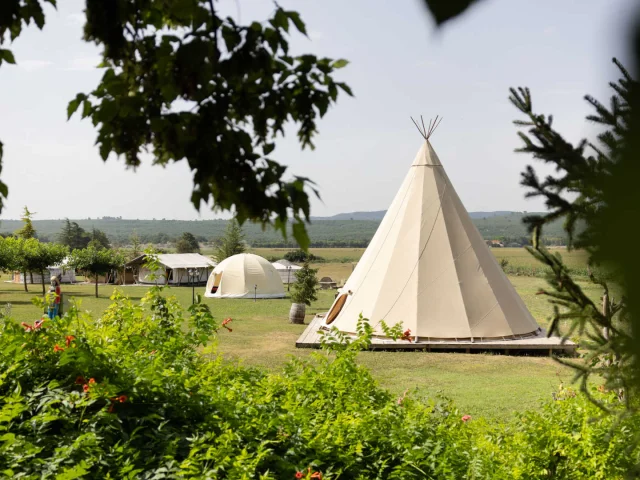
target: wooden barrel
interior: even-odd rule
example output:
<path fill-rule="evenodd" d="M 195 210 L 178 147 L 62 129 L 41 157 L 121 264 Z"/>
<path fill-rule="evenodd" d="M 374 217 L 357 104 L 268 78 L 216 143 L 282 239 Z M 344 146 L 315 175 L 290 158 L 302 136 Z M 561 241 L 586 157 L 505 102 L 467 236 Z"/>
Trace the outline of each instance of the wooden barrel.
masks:
<path fill-rule="evenodd" d="M 304 324 L 304 319 L 306 310 L 306 306 L 304 303 L 300 304 L 294 302 L 291 306 L 289 317 L 290 323 L 297 324 Z"/>

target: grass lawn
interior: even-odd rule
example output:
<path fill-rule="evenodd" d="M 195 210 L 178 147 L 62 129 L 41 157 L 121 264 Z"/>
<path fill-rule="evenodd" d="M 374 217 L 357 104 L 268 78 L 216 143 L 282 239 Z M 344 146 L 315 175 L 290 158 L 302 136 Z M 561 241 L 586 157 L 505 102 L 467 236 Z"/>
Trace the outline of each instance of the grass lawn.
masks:
<path fill-rule="evenodd" d="M 369 368 L 381 385 L 399 394 L 409 387 L 414 395 L 431 398 L 440 393 L 452 398 L 465 413 L 495 419 L 507 418 L 515 412 L 538 407 L 540 399 L 548 399 L 560 382 L 570 383 L 572 371 L 547 357 L 534 357 L 476 354 L 460 354 L 413 352 L 362 352 L 359 360 Z M 219 337 L 219 349 L 228 359 L 241 362 L 248 366 L 260 366 L 272 369 L 280 368 L 291 355 L 302 357 L 310 355 L 313 351 L 296 349 L 295 341 L 305 327 L 288 323 L 289 300 L 259 300 L 205 299 L 217 318 L 233 317 L 232 333 L 222 330 Z M 30 286 L 31 293 L 25 294 L 22 284 L 0 283 L 0 307 L 11 302 L 13 317 L 18 321 L 33 321 L 40 317 L 40 312 L 31 302 L 32 297 L 41 294 L 37 285 Z M 545 283 L 543 279 L 528 277 L 510 277 L 513 284 L 541 326 L 546 326 L 551 309 L 545 298 L 535 294 Z M 63 293 L 81 300 L 81 310 L 87 310 L 99 315 L 107 306 L 114 286 L 100 285 L 100 299 L 93 296 L 93 285 L 63 285 Z M 321 291 L 317 302 L 307 309 L 308 315 L 327 311 L 333 301 L 334 291 Z M 174 295 L 187 307 L 191 302 L 192 290 L 188 287 L 174 287 L 167 290 L 167 294 Z M 139 299 L 146 293 L 146 287 L 130 286 L 121 289 L 132 298 Z M 583 284 L 587 292 L 595 298 L 599 295 L 599 289 Z M 320 264 L 329 269 L 337 269 L 344 264 Z"/>

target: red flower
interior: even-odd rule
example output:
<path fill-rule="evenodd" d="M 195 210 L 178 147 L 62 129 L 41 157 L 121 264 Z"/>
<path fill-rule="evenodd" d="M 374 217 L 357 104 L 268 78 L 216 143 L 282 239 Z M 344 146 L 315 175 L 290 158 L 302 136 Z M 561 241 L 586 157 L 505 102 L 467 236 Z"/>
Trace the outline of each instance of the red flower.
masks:
<path fill-rule="evenodd" d="M 84 384 L 86 385 L 83 385 L 83 390 L 85 393 L 89 391 L 90 388 L 88 384 Z"/>
<path fill-rule="evenodd" d="M 117 397 L 117 399 L 120 403 L 124 403 L 126 401 L 128 397 L 125 395 L 120 395 L 122 396 Z"/>
<path fill-rule="evenodd" d="M 54 347 L 54 353 L 59 351 L 61 352 L 65 350 L 65 349 L 56 344 Z"/>
<path fill-rule="evenodd" d="M 84 384 L 85 382 L 85 380 L 83 376 L 78 376 L 75 381 L 75 384 Z"/>
<path fill-rule="evenodd" d="M 67 348 L 68 347 L 69 347 L 72 341 L 76 339 L 75 338 L 73 335 L 68 335 L 65 340 Z"/>
<path fill-rule="evenodd" d="M 472 419 L 473 418 L 469 415 L 464 415 L 461 419 L 462 421 L 466 423 L 468 421 Z"/>
<path fill-rule="evenodd" d="M 411 335 L 411 331 L 412 330 L 408 329 L 404 331 L 401 337 L 401 340 L 405 340 L 412 341 L 413 339 L 413 337 Z"/>
<path fill-rule="evenodd" d="M 21 324 L 25 329 L 25 331 L 29 332 L 33 330 L 33 327 L 30 325 L 24 322 L 21 322 Z"/>
<path fill-rule="evenodd" d="M 298 479 L 302 479 L 304 475 L 302 472 L 298 471 L 297 473 L 296 471 L 295 478 Z"/>

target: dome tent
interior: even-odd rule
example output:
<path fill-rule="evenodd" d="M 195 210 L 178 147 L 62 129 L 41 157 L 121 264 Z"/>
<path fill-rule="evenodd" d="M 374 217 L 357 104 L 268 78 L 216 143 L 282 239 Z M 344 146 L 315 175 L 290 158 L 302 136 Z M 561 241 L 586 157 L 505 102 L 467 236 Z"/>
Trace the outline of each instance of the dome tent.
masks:
<path fill-rule="evenodd" d="M 254 254 L 244 253 L 231 256 L 219 263 L 212 272 L 206 285 L 205 296 L 215 298 L 284 298 L 285 294 L 283 284 L 279 274 L 270 262 L 264 258 Z"/>

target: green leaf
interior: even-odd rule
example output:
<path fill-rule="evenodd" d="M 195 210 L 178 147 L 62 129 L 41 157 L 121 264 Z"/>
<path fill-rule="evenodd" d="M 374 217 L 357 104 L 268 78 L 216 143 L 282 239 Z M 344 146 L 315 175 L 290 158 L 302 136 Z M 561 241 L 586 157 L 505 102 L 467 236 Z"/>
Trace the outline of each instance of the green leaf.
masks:
<path fill-rule="evenodd" d="M 68 105 L 67 110 L 68 120 L 70 119 L 72 115 L 76 112 L 79 107 L 81 102 L 85 101 L 87 98 L 86 94 L 79 93 L 74 100 L 70 101 Z"/>
<path fill-rule="evenodd" d="M 92 109 L 92 105 L 88 100 L 84 100 L 83 103 L 83 107 L 82 118 L 84 118 L 88 117 L 91 113 Z"/>
<path fill-rule="evenodd" d="M 330 65 L 335 69 L 339 69 L 344 67 L 348 65 L 349 63 L 349 61 L 345 59 L 340 59 L 335 61 Z"/>
<path fill-rule="evenodd" d="M 445 22 L 456 17 L 462 13 L 474 3 L 479 0 L 449 0 L 445 1 L 439 0 L 424 0 L 426 6 L 433 16 L 437 25 L 441 25 Z"/>
<path fill-rule="evenodd" d="M 6 49 L 0 49 L 0 63 L 1 65 L 3 60 L 8 63 L 11 64 L 16 64 L 15 58 L 13 54 L 10 50 Z"/>
<path fill-rule="evenodd" d="M 310 245 L 310 240 L 304 222 L 299 219 L 294 222 L 292 226 L 293 236 L 296 241 L 302 250 L 307 251 Z"/>
<path fill-rule="evenodd" d="M 351 89 L 350 88 L 347 84 L 343 83 L 339 82 L 341 83 L 337 83 L 337 86 L 346 93 L 350 96 L 354 96 Z"/>
<path fill-rule="evenodd" d="M 299 13 L 294 11 L 287 11 L 289 12 L 285 12 L 289 18 L 293 23 L 298 31 L 303 34 L 307 36 L 308 36 L 307 33 L 305 24 L 301 19 Z"/>
<path fill-rule="evenodd" d="M 273 19 L 269 21 L 276 29 L 280 28 L 287 32 L 289 27 L 289 17 L 282 8 L 278 8 Z"/>
<path fill-rule="evenodd" d="M 266 143 L 263 147 L 263 155 L 265 156 L 270 154 L 275 148 L 275 144 L 271 143 L 267 144 Z"/>

